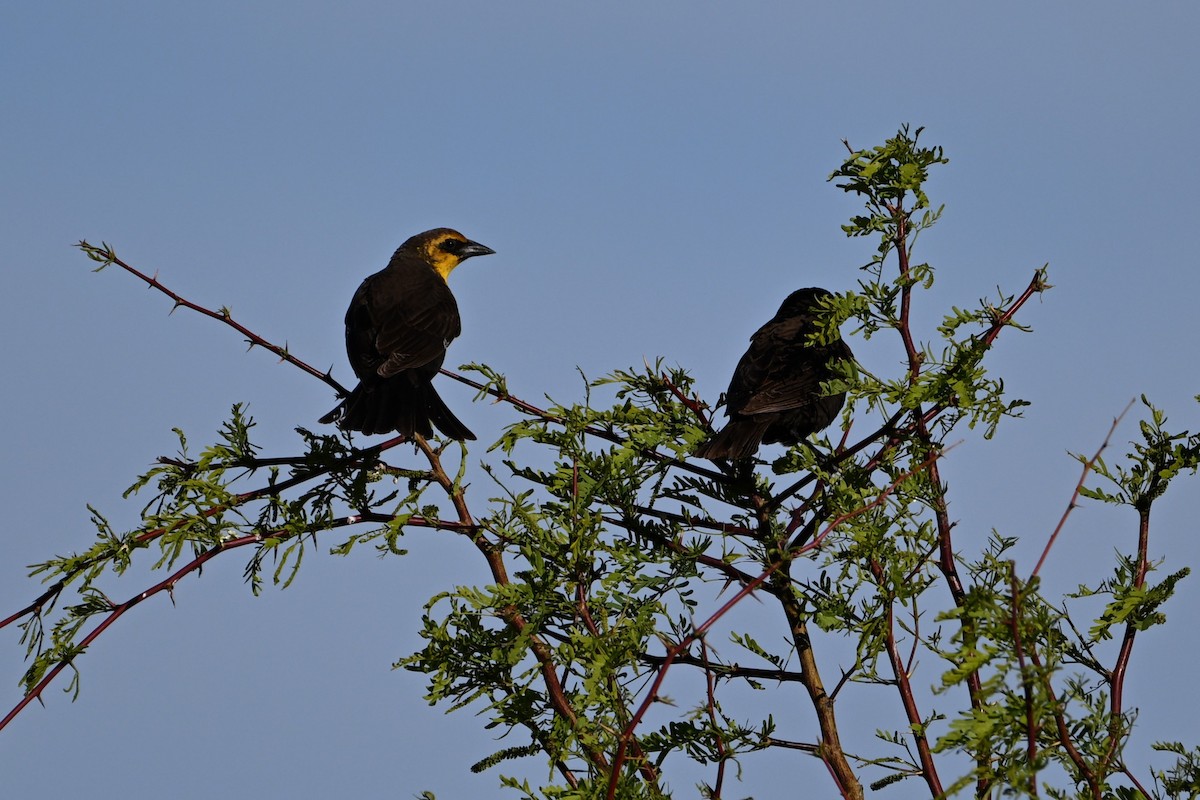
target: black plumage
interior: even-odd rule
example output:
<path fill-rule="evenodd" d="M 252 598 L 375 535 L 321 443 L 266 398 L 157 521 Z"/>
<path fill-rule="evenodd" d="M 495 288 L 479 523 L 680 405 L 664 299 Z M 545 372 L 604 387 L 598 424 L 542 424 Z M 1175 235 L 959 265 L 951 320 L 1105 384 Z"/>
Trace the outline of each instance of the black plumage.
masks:
<path fill-rule="evenodd" d="M 794 445 L 831 424 L 844 404 L 845 394 L 822 395 L 820 384 L 837 377 L 831 365 L 836 362 L 854 358 L 850 348 L 840 337 L 822 345 L 810 340 L 818 328 L 815 313 L 822 299 L 832 295 L 821 287 L 796 290 L 785 299 L 775 316 L 752 336 L 750 346 L 738 363 L 725 396 L 729 423 L 697 448 L 695 456 L 711 459 L 741 459 L 754 455 L 761 444 L 778 443 Z"/>
<path fill-rule="evenodd" d="M 431 383 L 442 365 L 448 345 L 462 332 L 457 303 L 445 279 L 466 258 L 494 253 L 492 249 L 468 239 L 456 231 L 441 227 L 413 236 L 398 248 L 385 269 L 366 278 L 356 291 L 345 316 L 347 355 L 359 382 L 347 398 L 321 419 L 322 424 L 337 421 L 340 427 L 369 434 L 396 432 L 409 436 L 431 436 L 434 427 L 451 439 L 472 440 L 476 437 L 446 406 Z"/>

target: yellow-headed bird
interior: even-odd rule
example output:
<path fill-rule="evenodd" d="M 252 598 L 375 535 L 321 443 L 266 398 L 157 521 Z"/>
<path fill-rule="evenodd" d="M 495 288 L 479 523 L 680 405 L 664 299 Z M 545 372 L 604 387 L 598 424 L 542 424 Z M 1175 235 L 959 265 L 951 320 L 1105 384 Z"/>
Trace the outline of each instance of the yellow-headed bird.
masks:
<path fill-rule="evenodd" d="M 496 252 L 449 228 L 437 228 L 411 237 L 396 250 L 387 267 L 365 279 L 355 293 L 345 316 L 347 354 L 359 383 L 339 405 L 319 420 L 323 423 L 337 421 L 341 428 L 372 434 L 396 431 L 406 436 L 431 436 L 433 426 L 450 439 L 475 440 L 475 436 L 447 407 L 430 383 L 441 367 L 449 344 L 462 332 L 458 305 L 446 281 L 451 271 L 468 258 Z"/>
<path fill-rule="evenodd" d="M 762 443 L 796 444 L 830 424 L 843 406 L 846 394 L 822 395 L 819 385 L 836 377 L 831 365 L 835 362 L 854 358 L 850 348 L 840 337 L 826 344 L 818 344 L 811 340 L 817 329 L 815 313 L 823 299 L 832 295 L 821 287 L 796 290 L 785 299 L 776 315 L 751 337 L 751 345 L 739 361 L 726 394 L 726 411 L 730 422 L 697 448 L 694 455 L 709 459 L 739 459 L 752 456 Z"/>

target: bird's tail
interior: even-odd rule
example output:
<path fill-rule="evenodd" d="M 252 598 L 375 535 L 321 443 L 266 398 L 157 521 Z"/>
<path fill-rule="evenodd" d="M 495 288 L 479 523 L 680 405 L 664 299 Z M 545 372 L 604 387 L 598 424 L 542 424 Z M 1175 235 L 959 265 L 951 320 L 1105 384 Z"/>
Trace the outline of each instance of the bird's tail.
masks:
<path fill-rule="evenodd" d="M 475 436 L 449 409 L 431 384 L 424 382 L 411 383 L 401 377 L 379 381 L 367 386 L 361 383 L 341 403 L 320 419 L 321 424 L 336 422 L 341 428 L 371 434 L 398 432 L 410 438 L 417 434 L 427 438 L 433 435 L 433 425 L 446 437 L 458 440 L 476 440 Z"/>
<path fill-rule="evenodd" d="M 424 406 L 428 420 L 446 437 L 460 441 L 469 440 L 475 440 L 476 436 L 457 418 L 441 398 L 432 384 L 426 384 Z"/>
<path fill-rule="evenodd" d="M 329 424 L 340 421 L 343 416 L 347 401 L 343 400 L 329 412 L 323 416 L 317 421 L 321 424 Z"/>
<path fill-rule="evenodd" d="M 766 420 L 756 418 L 732 420 L 720 431 L 714 434 L 694 451 L 694 456 L 711 460 L 723 458 L 734 460 L 750 457 L 755 454 L 770 423 L 770 414 Z"/>

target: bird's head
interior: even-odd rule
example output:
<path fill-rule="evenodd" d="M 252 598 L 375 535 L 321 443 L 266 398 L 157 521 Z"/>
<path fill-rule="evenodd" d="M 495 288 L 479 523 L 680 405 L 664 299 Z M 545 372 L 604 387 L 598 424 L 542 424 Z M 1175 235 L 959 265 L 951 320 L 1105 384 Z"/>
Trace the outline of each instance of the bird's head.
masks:
<path fill-rule="evenodd" d="M 437 228 L 413 236 L 401 246 L 401 250 L 410 250 L 415 252 L 428 263 L 445 279 L 463 261 L 473 256 L 492 254 L 496 251 L 486 246 L 470 240 L 457 231 L 447 228 Z"/>
<path fill-rule="evenodd" d="M 822 300 L 832 296 L 830 292 L 822 288 L 812 287 L 794 291 L 784 300 L 775 316 L 776 321 L 809 314 L 818 308 Z"/>

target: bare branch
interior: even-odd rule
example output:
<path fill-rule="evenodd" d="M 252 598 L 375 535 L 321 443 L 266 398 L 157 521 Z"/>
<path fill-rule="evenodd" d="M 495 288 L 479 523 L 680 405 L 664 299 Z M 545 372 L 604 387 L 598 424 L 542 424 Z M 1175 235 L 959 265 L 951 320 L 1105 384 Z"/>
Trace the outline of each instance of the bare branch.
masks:
<path fill-rule="evenodd" d="M 1084 463 L 1080 477 L 1076 484 L 1066 509 L 1052 533 L 1033 571 L 1030 576 L 1030 580 L 1037 576 L 1072 511 L 1077 507 L 1077 502 L 1084 484 L 1093 467 L 1107 448 L 1113 434 L 1126 414 L 1133 405 L 1132 399 L 1125 408 L 1113 421 L 1102 443 L 1093 456 Z"/>
<path fill-rule="evenodd" d="M 184 298 L 162 284 L 156 276 L 147 275 L 119 258 L 107 244 L 98 247 L 81 240 L 77 245 L 89 258 L 102 264 L 101 268 L 113 264 L 133 275 L 171 299 L 174 304 L 173 308 L 183 307 L 227 325 L 244 336 L 251 347 L 259 346 L 278 356 L 281 361 L 287 362 L 329 385 L 342 397 L 349 392 L 327 372 L 322 372 L 290 354 L 287 348 L 270 342 L 234 320 L 226 307 L 215 311 Z"/>

